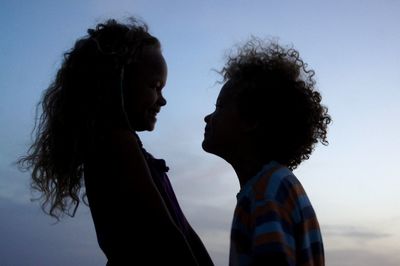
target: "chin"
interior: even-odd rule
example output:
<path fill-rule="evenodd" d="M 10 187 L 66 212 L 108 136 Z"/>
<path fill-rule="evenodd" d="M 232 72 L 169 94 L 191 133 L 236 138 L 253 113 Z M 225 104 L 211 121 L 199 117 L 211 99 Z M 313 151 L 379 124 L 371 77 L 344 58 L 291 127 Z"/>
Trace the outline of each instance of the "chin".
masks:
<path fill-rule="evenodd" d="M 156 126 L 152 126 L 148 128 L 145 130 L 152 132 L 150 131 L 154 131 L 155 127 Z"/>
<path fill-rule="evenodd" d="M 134 128 L 135 131 L 140 131 L 138 132 L 147 131 L 153 131 L 155 128 L 155 123 L 149 122 L 145 123 L 141 123 L 140 125 L 136 125 Z"/>
<path fill-rule="evenodd" d="M 155 127 L 156 126 L 148 126 L 144 127 L 139 128 L 141 129 L 137 129 L 134 131 L 150 131 L 148 132 L 154 131 Z"/>
<path fill-rule="evenodd" d="M 207 144 L 207 141 L 205 140 L 203 140 L 202 145 L 202 149 L 207 152 L 210 152 L 209 147 Z"/>
<path fill-rule="evenodd" d="M 154 120 L 148 121 L 146 125 L 146 130 L 149 131 L 153 131 L 155 129 L 156 123 L 157 120 L 155 118 Z"/>

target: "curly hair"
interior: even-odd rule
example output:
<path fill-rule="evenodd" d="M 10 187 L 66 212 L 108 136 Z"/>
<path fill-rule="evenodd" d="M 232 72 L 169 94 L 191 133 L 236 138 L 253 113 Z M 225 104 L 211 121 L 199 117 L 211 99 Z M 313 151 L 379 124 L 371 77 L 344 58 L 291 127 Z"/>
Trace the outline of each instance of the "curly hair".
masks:
<path fill-rule="evenodd" d="M 36 132 L 33 144 L 29 148 L 27 155 L 20 158 L 17 163 L 21 170 L 32 170 L 31 177 L 31 189 L 40 193 L 41 206 L 43 211 L 58 220 L 62 215 L 74 216 L 81 200 L 86 204 L 85 194 L 80 192 L 83 185 L 83 166 L 85 154 L 90 146 L 101 133 L 105 132 L 117 123 L 126 124 L 126 120 L 122 118 L 123 104 L 122 90 L 126 81 L 123 75 L 124 68 L 132 66 L 136 62 L 140 60 L 141 50 L 146 46 L 152 46 L 160 48 L 160 43 L 156 38 L 149 34 L 147 25 L 132 18 L 125 24 L 111 19 L 97 25 L 95 29 L 88 29 L 88 34 L 82 38 L 77 40 L 73 48 L 64 54 L 63 62 L 56 75 L 55 79 L 45 91 L 38 105 L 36 111 L 41 105 L 42 111 L 41 116 L 36 115 L 36 121 L 33 132 Z"/>
<path fill-rule="evenodd" d="M 293 171 L 301 162 L 308 159 L 319 141 L 327 146 L 327 126 L 332 121 L 327 108 L 321 104 L 321 95 L 315 88 L 314 71 L 308 69 L 297 50 L 283 47 L 275 41 L 266 41 L 253 37 L 237 50 L 235 54 L 229 56 L 225 65 L 220 72 L 223 77 L 223 81 L 233 81 L 240 88 L 237 97 L 238 110 L 243 117 L 259 120 L 260 129 L 256 138 L 262 148 L 262 155 L 286 165 Z"/>

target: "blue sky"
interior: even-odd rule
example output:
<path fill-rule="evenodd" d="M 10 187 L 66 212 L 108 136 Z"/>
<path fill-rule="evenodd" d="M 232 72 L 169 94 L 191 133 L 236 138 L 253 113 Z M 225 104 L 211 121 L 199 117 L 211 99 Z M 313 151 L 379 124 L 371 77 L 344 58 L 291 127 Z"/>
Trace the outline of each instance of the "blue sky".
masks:
<path fill-rule="evenodd" d="M 216 82 L 222 78 L 212 69 L 220 69 L 224 62 L 224 57 L 235 44 L 245 41 L 250 35 L 279 39 L 282 44 L 292 45 L 299 50 L 302 57 L 316 73 L 317 85 L 334 121 L 329 130 L 330 146 L 319 145 L 310 159 L 295 171 L 310 197 L 320 221 L 324 239 L 328 266 L 345 266 L 400 265 L 400 183 L 398 167 L 400 144 L 400 87 L 400 16 L 400 0 L 302 1 L 200 0 L 136 1 L 20 1 L 2 0 L 0 4 L 0 70 L 0 205 L 2 212 L 0 223 L 0 266 L 23 265 L 102 265 L 106 261 L 98 247 L 88 207 L 82 206 L 75 218 L 66 218 L 58 224 L 40 212 L 38 204 L 30 201 L 29 174 L 16 171 L 12 162 L 27 149 L 34 120 L 35 106 L 44 90 L 54 77 L 64 52 L 71 48 L 76 39 L 85 35 L 87 29 L 107 18 L 123 19 L 131 15 L 138 16 L 149 24 L 151 32 L 161 40 L 169 69 L 169 75 L 165 93 L 168 103 L 160 114 L 156 130 L 151 133 L 141 133 L 146 148 L 156 156 L 166 159 L 170 169 L 169 175 L 185 213 L 202 238 L 217 265 L 227 265 L 229 238 L 229 228 L 239 184 L 232 169 L 224 161 L 200 150 L 204 126 L 203 117 L 212 111 L 221 85 Z"/>

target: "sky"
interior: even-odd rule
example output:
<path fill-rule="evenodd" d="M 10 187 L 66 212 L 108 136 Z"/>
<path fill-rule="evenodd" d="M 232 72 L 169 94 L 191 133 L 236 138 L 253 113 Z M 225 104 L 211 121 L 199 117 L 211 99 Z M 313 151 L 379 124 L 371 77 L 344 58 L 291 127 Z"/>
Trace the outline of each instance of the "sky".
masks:
<path fill-rule="evenodd" d="M 13 162 L 25 152 L 31 142 L 31 133 L 35 116 L 35 107 L 43 91 L 51 82 L 61 62 L 63 53 L 70 49 L 76 40 L 86 34 L 86 30 L 108 18 L 124 19 L 130 16 L 140 17 L 149 25 L 151 33 L 160 39 L 168 66 L 169 77 L 164 92 L 168 103 L 159 115 L 155 132 L 140 133 L 146 149 L 156 157 L 165 159 L 170 168 L 169 175 L 180 203 L 187 217 L 204 242 L 216 265 L 228 265 L 229 231 L 239 183 L 231 166 L 218 157 L 205 153 L 201 148 L 204 126 L 203 117 L 212 111 L 221 85 L 221 78 L 215 70 L 222 68 L 226 56 L 235 45 L 242 43 L 252 35 L 262 38 L 274 38 L 284 45 L 291 45 L 299 50 L 301 56 L 316 73 L 317 86 L 333 120 L 328 132 L 329 146 L 318 145 L 310 159 L 302 164 L 294 172 L 305 188 L 317 214 L 321 227 L 328 266 L 389 266 L 400 265 L 400 183 L 398 166 L 400 145 L 400 28 L 400 0 L 299 1 L 279 0 L 181 0 L 155 1 L 143 0 L 108 1 L 102 0 L 38 1 L 0 0 L 0 216 L 0 266 L 104 265 L 106 260 L 98 246 L 93 225 L 88 207 L 81 205 L 75 218 L 66 217 L 59 224 L 41 212 L 29 189 L 29 173 L 18 172 Z"/>

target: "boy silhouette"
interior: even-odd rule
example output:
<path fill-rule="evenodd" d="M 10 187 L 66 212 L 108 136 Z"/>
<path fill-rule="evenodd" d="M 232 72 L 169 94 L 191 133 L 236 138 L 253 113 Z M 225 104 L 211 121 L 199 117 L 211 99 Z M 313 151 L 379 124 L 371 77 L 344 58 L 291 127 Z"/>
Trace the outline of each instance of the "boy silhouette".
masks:
<path fill-rule="evenodd" d="M 205 117 L 206 127 L 202 145 L 204 150 L 222 158 L 232 165 L 238 177 L 241 189 L 237 196 L 237 203 L 234 214 L 231 231 L 230 261 L 229 265 L 324 265 L 324 255 L 323 244 L 319 226 L 314 210 L 301 184 L 292 172 L 302 161 L 308 159 L 318 141 L 326 145 L 327 126 L 331 120 L 326 108 L 321 103 L 321 95 L 315 90 L 314 71 L 308 69 L 296 50 L 285 48 L 276 43 L 266 43 L 257 39 L 252 39 L 239 49 L 237 54 L 229 57 L 221 72 L 225 82 L 217 99 L 215 111 Z"/>

